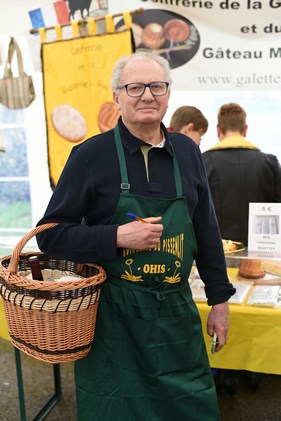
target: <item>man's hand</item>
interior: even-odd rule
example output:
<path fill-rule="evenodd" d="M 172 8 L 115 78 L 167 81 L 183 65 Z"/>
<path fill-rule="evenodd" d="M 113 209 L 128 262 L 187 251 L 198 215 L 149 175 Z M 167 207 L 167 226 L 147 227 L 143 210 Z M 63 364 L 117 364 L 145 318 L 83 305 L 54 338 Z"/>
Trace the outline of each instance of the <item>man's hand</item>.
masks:
<path fill-rule="evenodd" d="M 148 223 L 140 221 L 136 221 L 132 222 L 122 225 L 118 226 L 117 231 L 117 247 L 120 247 L 140 250 L 151 249 L 157 246 L 163 231 L 163 225 L 159 223 L 162 219 L 162 217 L 151 217 L 143 219 Z"/>
<path fill-rule="evenodd" d="M 207 333 L 212 337 L 215 331 L 217 334 L 218 342 L 216 348 L 216 352 L 220 350 L 227 342 L 227 337 L 229 326 L 229 307 L 228 302 L 224 302 L 219 304 L 213 305 L 210 311 L 207 322 Z"/>

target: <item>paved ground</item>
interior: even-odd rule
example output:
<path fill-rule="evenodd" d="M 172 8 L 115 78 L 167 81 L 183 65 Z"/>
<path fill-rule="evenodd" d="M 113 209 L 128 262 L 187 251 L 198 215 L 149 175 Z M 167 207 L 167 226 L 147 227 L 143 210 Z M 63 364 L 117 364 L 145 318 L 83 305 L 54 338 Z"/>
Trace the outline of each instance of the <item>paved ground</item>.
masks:
<path fill-rule="evenodd" d="M 222 421 L 281 421 L 281 376 L 267 375 L 263 375 L 257 391 L 251 391 L 246 383 L 242 373 L 238 373 L 237 377 L 238 383 L 238 389 L 235 395 L 231 397 L 224 390 L 218 390 L 218 395 L 222 416 Z M 26 407 L 26 421 L 31 421 L 38 411 L 45 403 L 53 393 L 53 368 L 51 364 L 43 363 L 21 353 L 22 369 L 23 373 Z M 10 342 L 0 339 L 0 421 L 20 421 L 20 415 L 17 394 L 17 388 L 16 371 L 14 359 L 14 352 Z M 61 365 L 62 396 L 59 402 L 45 419 L 48 421 L 76 421 L 75 411 L 76 409 L 73 376 L 73 363 L 67 363 Z M 209 421 L 207 420 L 197 420 L 200 421 Z"/>

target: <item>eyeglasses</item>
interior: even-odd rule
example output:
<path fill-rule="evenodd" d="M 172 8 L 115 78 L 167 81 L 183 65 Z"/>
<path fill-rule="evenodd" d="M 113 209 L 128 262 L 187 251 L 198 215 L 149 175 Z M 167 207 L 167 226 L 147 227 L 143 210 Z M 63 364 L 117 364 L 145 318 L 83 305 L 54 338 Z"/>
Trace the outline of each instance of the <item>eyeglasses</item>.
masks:
<path fill-rule="evenodd" d="M 152 82 L 148 84 L 142 83 L 141 82 L 125 84 L 119 88 L 125 88 L 128 95 L 128 96 L 133 97 L 141 97 L 144 93 L 147 86 L 150 90 L 150 91 L 153 96 L 162 96 L 166 94 L 168 90 L 169 84 L 168 82 L 164 82 L 160 81 L 161 82 Z"/>

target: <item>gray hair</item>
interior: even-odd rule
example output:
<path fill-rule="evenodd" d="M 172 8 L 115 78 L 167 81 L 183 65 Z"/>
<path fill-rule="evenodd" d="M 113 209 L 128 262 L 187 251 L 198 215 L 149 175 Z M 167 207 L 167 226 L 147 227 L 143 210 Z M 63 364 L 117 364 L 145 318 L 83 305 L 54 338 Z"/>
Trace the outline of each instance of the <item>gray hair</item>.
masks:
<path fill-rule="evenodd" d="M 171 73 L 171 69 L 169 64 L 167 60 L 153 51 L 145 50 L 141 50 L 135 53 L 130 56 L 124 56 L 119 59 L 115 64 L 112 74 L 111 83 L 111 88 L 114 93 L 120 90 L 122 75 L 124 68 L 129 62 L 136 61 L 143 61 L 150 60 L 155 62 L 159 64 L 164 71 L 166 80 L 171 86 L 172 80 Z"/>

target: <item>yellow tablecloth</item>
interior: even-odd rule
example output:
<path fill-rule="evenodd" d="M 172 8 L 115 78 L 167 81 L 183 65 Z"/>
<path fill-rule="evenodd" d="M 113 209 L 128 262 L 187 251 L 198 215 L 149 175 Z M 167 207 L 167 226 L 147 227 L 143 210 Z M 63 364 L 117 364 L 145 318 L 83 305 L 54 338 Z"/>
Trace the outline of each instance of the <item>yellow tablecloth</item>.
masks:
<path fill-rule="evenodd" d="M 3 298 L 0 298 L 0 337 L 1 337 L 8 340 L 10 339 L 6 322 L 6 320 L 3 306 L 2 299 Z"/>
<path fill-rule="evenodd" d="M 230 304 L 230 328 L 228 336 L 228 342 L 222 350 L 215 354 L 211 354 L 211 338 L 206 333 L 206 325 L 210 307 L 205 303 L 196 303 L 201 317 L 204 336 L 211 367 L 217 368 L 234 369 L 238 369 L 275 374 L 281 374 L 281 308 L 262 307 L 234 304 Z M 237 269 L 228 269 L 229 277 L 235 279 Z"/>
<path fill-rule="evenodd" d="M 210 307 L 203 303 L 197 303 L 203 326 L 203 330 L 211 367 L 233 369 L 242 369 L 251 371 L 275 374 L 281 374 L 281 309 L 265 308 L 230 304 L 230 327 L 227 345 L 220 351 L 214 355 L 210 353 L 211 345 L 211 339 L 206 333 L 206 322 Z"/>

